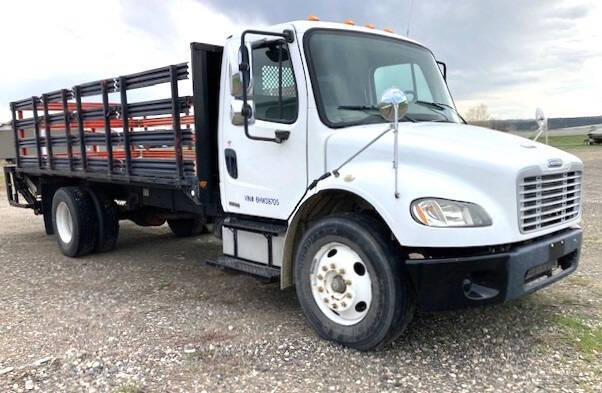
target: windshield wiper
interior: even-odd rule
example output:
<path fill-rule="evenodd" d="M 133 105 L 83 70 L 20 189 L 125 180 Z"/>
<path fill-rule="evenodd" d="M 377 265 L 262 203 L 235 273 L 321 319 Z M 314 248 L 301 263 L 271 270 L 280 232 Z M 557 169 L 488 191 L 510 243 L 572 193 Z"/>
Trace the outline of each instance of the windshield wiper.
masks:
<path fill-rule="evenodd" d="M 341 105 L 336 108 L 339 109 L 348 110 L 367 111 L 375 111 L 379 112 L 380 110 L 377 106 L 357 105 Z M 412 122 L 416 122 L 416 120 L 406 115 L 402 118 L 402 122 L 405 118 L 406 120 Z"/>
<path fill-rule="evenodd" d="M 427 106 L 438 109 L 439 110 L 444 110 L 445 108 L 443 104 L 432 102 L 417 100 L 418 101 L 414 101 L 414 103 L 425 106 Z"/>
<path fill-rule="evenodd" d="M 379 108 L 375 106 L 359 105 L 341 105 L 336 108 L 338 109 L 350 110 L 369 111 L 379 111 Z"/>
<path fill-rule="evenodd" d="M 458 117 L 465 123 L 463 124 L 468 124 L 466 121 L 457 110 L 457 109 L 452 106 L 448 104 L 435 102 L 431 102 L 418 100 L 414 102 L 420 105 L 427 106 L 428 106 L 432 108 L 435 108 L 439 110 L 443 110 L 446 108 L 448 108 L 455 112 Z"/>

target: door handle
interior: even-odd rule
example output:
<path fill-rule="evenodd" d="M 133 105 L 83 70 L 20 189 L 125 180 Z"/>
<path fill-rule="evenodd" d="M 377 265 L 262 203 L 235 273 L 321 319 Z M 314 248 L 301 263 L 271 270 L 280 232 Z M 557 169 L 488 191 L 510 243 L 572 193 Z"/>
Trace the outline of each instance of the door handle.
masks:
<path fill-rule="evenodd" d="M 225 149 L 225 160 L 228 173 L 232 178 L 237 179 L 238 175 L 237 166 L 237 159 L 235 150 L 231 149 L 232 148 L 229 148 Z"/>

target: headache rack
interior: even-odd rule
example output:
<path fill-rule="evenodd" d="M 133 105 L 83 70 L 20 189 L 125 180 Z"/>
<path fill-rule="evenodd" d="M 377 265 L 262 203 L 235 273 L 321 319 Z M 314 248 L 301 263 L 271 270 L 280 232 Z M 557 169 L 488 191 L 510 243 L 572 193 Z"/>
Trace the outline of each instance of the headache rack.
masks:
<path fill-rule="evenodd" d="M 219 85 L 222 47 L 197 43 L 191 43 L 191 64 L 183 63 L 77 85 L 70 89 L 58 90 L 10 103 L 15 145 L 15 171 L 28 174 L 71 177 L 94 181 L 180 189 L 187 191 L 198 204 L 208 204 L 215 201 L 217 175 L 215 158 Z M 169 97 L 129 102 L 128 91 L 141 89 L 137 96 L 145 96 L 143 89 L 158 85 L 169 85 Z M 192 71 L 193 96 L 180 96 L 178 82 L 189 78 Z"/>

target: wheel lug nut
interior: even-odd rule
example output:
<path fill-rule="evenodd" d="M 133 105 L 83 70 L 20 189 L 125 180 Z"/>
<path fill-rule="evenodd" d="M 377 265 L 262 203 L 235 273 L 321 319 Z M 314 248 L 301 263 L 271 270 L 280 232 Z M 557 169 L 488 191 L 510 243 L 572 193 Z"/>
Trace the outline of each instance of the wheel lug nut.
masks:
<path fill-rule="evenodd" d="M 342 302 L 341 305 L 341 307 L 345 307 L 348 305 L 344 302 Z"/>
<path fill-rule="evenodd" d="M 333 303 L 332 306 L 333 309 L 337 309 L 337 307 L 338 307 L 336 303 Z"/>
<path fill-rule="evenodd" d="M 324 303 L 329 303 L 329 302 L 328 298 L 324 298 Z"/>
<path fill-rule="evenodd" d="M 331 263 L 330 266 L 331 269 L 335 269 L 336 267 L 334 263 Z"/>
<path fill-rule="evenodd" d="M 322 280 L 323 279 L 322 275 L 319 274 L 315 277 L 319 280 Z"/>
<path fill-rule="evenodd" d="M 345 271 L 342 267 L 339 271 L 340 274 L 343 275 L 345 274 Z"/>
<path fill-rule="evenodd" d="M 347 298 L 351 299 L 352 297 L 351 293 L 347 293 L 346 296 Z"/>
<path fill-rule="evenodd" d="M 349 280 L 345 280 L 345 285 L 350 286 L 351 285 L 351 281 Z"/>
<path fill-rule="evenodd" d="M 327 271 L 329 269 L 325 266 L 323 266 L 322 269 L 323 271 Z"/>
<path fill-rule="evenodd" d="M 318 286 L 318 291 L 321 292 L 325 291 L 324 290 L 324 288 L 320 286 L 319 288 Z"/>

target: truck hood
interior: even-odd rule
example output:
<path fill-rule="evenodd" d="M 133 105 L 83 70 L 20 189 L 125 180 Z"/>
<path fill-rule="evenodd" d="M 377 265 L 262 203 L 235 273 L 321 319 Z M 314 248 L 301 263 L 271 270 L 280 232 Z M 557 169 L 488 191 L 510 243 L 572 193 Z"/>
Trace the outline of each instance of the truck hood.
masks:
<path fill-rule="evenodd" d="M 522 168 L 537 165 L 547 169 L 550 159 L 560 159 L 565 164 L 580 161 L 577 157 L 558 149 L 507 133 L 474 126 L 449 123 L 423 122 L 419 123 L 401 123 L 399 129 L 399 149 L 400 165 L 413 159 L 413 165 L 437 166 L 437 163 L 445 165 L 452 163 L 469 168 L 477 164 L 517 171 Z M 355 152 L 367 144 L 389 126 L 385 124 L 352 127 L 339 130 L 328 138 L 326 150 L 325 165 L 326 169 L 333 169 Z M 389 161 L 393 158 L 394 133 L 389 131 L 363 153 L 369 156 L 376 154 Z"/>
<path fill-rule="evenodd" d="M 557 225 L 526 233 L 520 232 L 518 206 L 519 185 L 523 177 L 557 172 L 582 171 L 583 165 L 577 157 L 552 147 L 509 134 L 478 127 L 458 124 L 425 122 L 421 123 L 401 123 L 399 129 L 399 152 L 398 189 L 394 190 L 395 174 L 393 167 L 394 132 L 389 131 L 354 158 L 340 170 L 341 176 L 334 176 L 324 181 L 322 187 L 342 188 L 357 194 L 374 206 L 393 230 L 402 245 L 426 247 L 455 247 L 514 243 L 553 232 L 576 223 L 581 217 Z M 465 228 L 461 230 L 450 228 L 431 228 L 418 224 L 409 216 L 412 201 L 425 197 L 432 197 L 477 203 L 492 217 L 493 224 L 487 227 Z M 332 171 L 367 145 L 388 128 L 387 123 L 336 130 L 328 138 L 326 144 L 325 171 Z"/>

